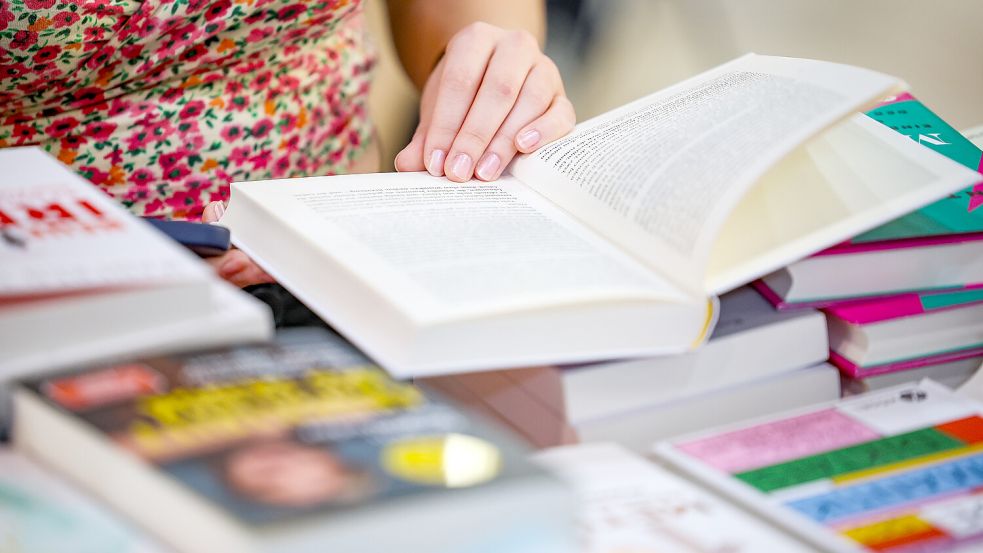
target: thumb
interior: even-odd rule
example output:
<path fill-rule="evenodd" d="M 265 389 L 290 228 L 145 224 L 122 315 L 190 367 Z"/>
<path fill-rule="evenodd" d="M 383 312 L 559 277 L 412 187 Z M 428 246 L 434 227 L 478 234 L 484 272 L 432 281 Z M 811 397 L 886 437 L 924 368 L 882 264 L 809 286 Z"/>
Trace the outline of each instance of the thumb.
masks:
<path fill-rule="evenodd" d="M 220 220 L 225 211 L 225 206 L 223 202 L 219 201 L 214 201 L 205 206 L 202 215 L 202 222 L 207 223 L 213 223 Z"/>

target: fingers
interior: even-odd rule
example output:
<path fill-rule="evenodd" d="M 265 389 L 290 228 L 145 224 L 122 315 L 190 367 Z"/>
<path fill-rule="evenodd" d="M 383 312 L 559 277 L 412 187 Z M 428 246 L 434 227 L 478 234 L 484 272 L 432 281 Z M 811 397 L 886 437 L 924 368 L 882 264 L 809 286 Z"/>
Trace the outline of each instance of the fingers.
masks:
<path fill-rule="evenodd" d="M 485 159 L 495 156 L 500 162 L 496 168 L 484 167 L 480 162 L 475 174 L 479 179 L 488 181 L 497 179 L 518 151 L 528 152 L 545 143 L 561 136 L 572 128 L 574 118 L 572 106 L 562 93 L 563 89 L 559 73 L 554 64 L 546 56 L 542 56 L 530 72 L 510 113 L 495 135 L 483 157 Z M 550 128 L 538 123 L 544 117 Z M 556 113 L 547 118 L 545 114 L 554 110 L 556 105 Z"/>
<path fill-rule="evenodd" d="M 213 223 L 220 220 L 225 211 L 225 206 L 223 202 L 219 201 L 214 201 L 206 205 L 202 214 L 202 222 L 207 223 Z"/>
<path fill-rule="evenodd" d="M 442 72 L 423 148 L 423 160 L 429 172 L 436 177 L 444 175 L 445 167 L 449 168 L 447 154 L 471 107 L 494 48 L 494 35 L 488 32 L 488 24 L 478 23 L 469 26 L 455 35 L 448 45 L 443 64 Z M 462 159 L 449 160 L 460 164 Z"/>
<path fill-rule="evenodd" d="M 527 32 L 508 31 L 482 23 L 476 23 L 459 32 L 449 43 L 444 57 L 428 79 L 421 98 L 421 119 L 411 141 L 396 157 L 395 166 L 398 171 L 428 171 L 435 176 L 445 176 L 454 182 L 465 182 L 473 176 L 485 181 L 497 179 L 518 152 L 527 153 L 568 133 L 575 121 L 573 106 L 565 96 L 561 77 L 554 63 L 539 50 L 538 42 Z"/>
<path fill-rule="evenodd" d="M 564 96 L 557 96 L 544 114 L 518 132 L 515 139 L 515 147 L 519 152 L 526 153 L 533 151 L 541 145 L 554 141 L 566 135 L 574 127 L 576 118 L 574 109 L 569 99 Z"/>
<path fill-rule="evenodd" d="M 458 183 L 469 180 L 476 168 L 484 175 L 497 173 L 502 166 L 502 157 L 492 152 L 482 155 L 512 109 L 539 53 L 536 41 L 529 33 L 517 31 L 510 33 L 497 44 L 470 108 L 448 151 L 445 167 L 447 178 Z"/>
<path fill-rule="evenodd" d="M 227 281 L 241 288 L 251 285 L 276 282 L 273 278 L 260 268 L 247 256 L 239 250 L 232 250 L 222 255 L 207 259 L 208 263 L 212 265 L 218 275 Z"/>

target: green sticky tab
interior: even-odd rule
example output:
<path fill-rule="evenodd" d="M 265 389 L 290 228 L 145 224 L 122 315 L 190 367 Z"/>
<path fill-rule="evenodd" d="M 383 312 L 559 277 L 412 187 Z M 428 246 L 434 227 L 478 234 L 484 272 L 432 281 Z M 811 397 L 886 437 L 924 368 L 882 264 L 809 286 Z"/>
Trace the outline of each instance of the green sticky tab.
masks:
<path fill-rule="evenodd" d="M 925 311 L 950 307 L 983 301 L 983 288 L 980 289 L 962 290 L 954 292 L 924 295 L 920 296 L 921 305 Z"/>
<path fill-rule="evenodd" d="M 826 479 L 862 470 L 878 467 L 943 451 L 964 447 L 964 443 L 933 428 L 927 428 L 907 433 L 889 437 L 757 469 L 733 475 L 739 479 L 763 492 L 769 492 L 809 482 Z"/>

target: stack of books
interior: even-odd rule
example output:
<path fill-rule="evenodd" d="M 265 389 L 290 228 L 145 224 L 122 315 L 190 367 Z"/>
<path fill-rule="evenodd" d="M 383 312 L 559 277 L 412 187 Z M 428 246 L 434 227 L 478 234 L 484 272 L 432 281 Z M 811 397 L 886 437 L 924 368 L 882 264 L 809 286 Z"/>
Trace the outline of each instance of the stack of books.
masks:
<path fill-rule="evenodd" d="M 983 361 L 983 183 L 976 183 L 952 195 L 762 278 L 754 286 L 779 309 L 822 307 L 829 321 L 831 360 L 847 376 L 846 389 L 855 391 L 893 384 L 900 378 L 915 378 L 927 376 L 954 385 L 966 379 Z M 868 115 L 900 133 L 972 169 L 983 172 L 983 152 L 974 143 L 955 130 L 910 94 L 903 94 L 872 110 Z"/>
<path fill-rule="evenodd" d="M 777 311 L 750 288 L 744 287 L 721 296 L 719 320 L 707 344 L 695 352 L 677 355 L 574 365 L 562 365 L 470 373 L 428 378 L 422 381 L 465 404 L 476 407 L 508 425 L 538 447 L 552 446 L 579 441 L 614 441 L 641 452 L 653 441 L 727 422 L 839 397 L 840 383 L 836 369 L 824 363 L 828 354 L 825 320 L 817 310 Z"/>

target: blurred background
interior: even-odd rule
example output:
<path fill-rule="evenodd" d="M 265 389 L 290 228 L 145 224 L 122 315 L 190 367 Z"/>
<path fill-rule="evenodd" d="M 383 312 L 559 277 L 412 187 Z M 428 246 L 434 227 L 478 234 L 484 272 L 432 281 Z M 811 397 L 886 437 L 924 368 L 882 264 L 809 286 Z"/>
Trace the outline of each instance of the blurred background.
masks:
<path fill-rule="evenodd" d="M 747 52 L 814 58 L 855 64 L 895 75 L 908 82 L 913 93 L 957 129 L 983 124 L 983 0 L 549 0 L 548 9 L 549 24 L 546 51 L 557 62 L 580 121 L 667 86 Z M 399 65 L 390 42 L 384 1 L 370 0 L 368 10 L 380 57 L 370 105 L 378 129 L 387 168 L 409 137 L 416 119 L 416 92 Z"/>

